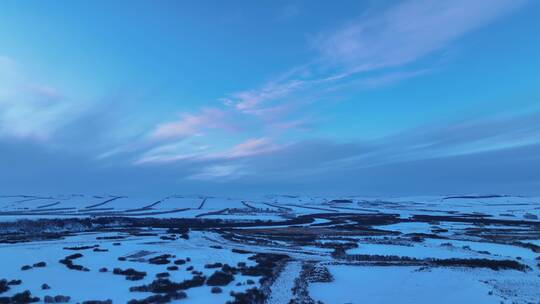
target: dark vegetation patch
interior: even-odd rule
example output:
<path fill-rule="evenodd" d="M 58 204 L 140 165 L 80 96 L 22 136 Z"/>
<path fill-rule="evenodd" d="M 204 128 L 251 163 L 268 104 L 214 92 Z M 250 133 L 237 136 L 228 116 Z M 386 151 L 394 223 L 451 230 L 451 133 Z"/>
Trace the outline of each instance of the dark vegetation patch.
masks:
<path fill-rule="evenodd" d="M 203 286 L 207 278 L 203 276 L 195 276 L 191 279 L 188 279 L 178 283 L 177 282 L 173 282 L 168 279 L 163 279 L 159 278 L 155 280 L 149 284 L 145 285 L 131 287 L 130 290 L 132 292 L 141 292 L 164 293 L 173 293 L 182 290 L 186 290 L 191 288 Z"/>
<path fill-rule="evenodd" d="M 113 274 L 117 275 L 121 275 L 125 276 L 127 280 L 129 280 L 134 281 L 143 279 L 147 274 L 147 273 L 142 271 L 138 271 L 132 268 L 130 268 L 123 270 L 119 268 L 114 268 L 113 270 Z"/>
<path fill-rule="evenodd" d="M 249 289 L 244 292 L 237 292 L 231 291 L 230 295 L 234 298 L 232 301 L 228 301 L 227 304 L 261 304 L 265 303 L 267 297 L 262 291 L 257 288 L 252 288 L 250 289 Z"/>
<path fill-rule="evenodd" d="M 117 236 L 106 236 L 96 237 L 96 240 L 115 240 L 126 239 L 127 237 L 128 236 L 123 236 L 119 235 Z"/>
<path fill-rule="evenodd" d="M 34 263 L 33 266 L 35 268 L 42 268 L 47 266 L 46 262 L 41 261 L 41 262 Z"/>
<path fill-rule="evenodd" d="M 169 264 L 171 261 L 168 259 L 175 257 L 172 255 L 168 254 L 165 254 L 161 255 L 148 259 L 148 261 L 150 264 L 161 265 Z"/>
<path fill-rule="evenodd" d="M 436 266 L 455 266 L 459 267 L 480 268 L 488 268 L 494 270 L 504 270 L 509 269 L 521 271 L 525 271 L 531 269 L 528 266 L 513 260 L 501 260 L 479 259 L 437 259 L 432 261 Z"/>
<path fill-rule="evenodd" d="M 60 295 L 53 296 L 45 296 L 44 298 L 44 302 L 47 303 L 67 303 L 69 302 L 71 298 L 68 296 L 61 295 Z"/>
<path fill-rule="evenodd" d="M 1 279 L 0 282 L 0 294 L 5 292 L 9 290 L 10 288 L 10 287 L 7 280 L 5 279 Z"/>
<path fill-rule="evenodd" d="M 55 206 L 61 203 L 59 200 L 58 202 L 42 205 L 36 207 L 36 209 L 41 209 L 50 207 Z"/>
<path fill-rule="evenodd" d="M 240 249 L 233 248 L 231 251 L 234 253 L 241 254 L 252 254 L 253 252 L 251 251 Z"/>
<path fill-rule="evenodd" d="M 14 295 L 10 297 L 0 297 L 0 304 L 12 304 L 30 303 L 39 302 L 41 298 L 32 296 L 31 292 L 28 290 L 21 292 Z"/>
<path fill-rule="evenodd" d="M 133 300 L 128 301 L 128 304 L 145 304 L 164 303 L 168 303 L 174 300 L 179 300 L 183 299 L 187 297 L 186 293 L 182 291 L 174 291 L 176 292 L 172 292 L 165 294 L 156 294 L 140 300 L 133 299 Z"/>
<path fill-rule="evenodd" d="M 506 195 L 466 195 L 464 196 L 450 196 L 443 198 L 443 200 L 456 199 L 485 199 L 494 198 L 509 197 Z"/>
<path fill-rule="evenodd" d="M 63 260 L 62 258 L 59 262 L 62 264 L 66 265 L 67 268 L 72 270 L 85 271 L 89 271 L 89 269 L 80 265 L 74 263 L 73 260 L 83 257 L 83 255 L 79 253 L 78 253 L 67 256 Z"/>
<path fill-rule="evenodd" d="M 216 268 L 220 268 L 224 265 L 222 263 L 216 262 L 218 263 L 207 264 L 203 267 L 209 269 Z"/>
<path fill-rule="evenodd" d="M 336 200 L 332 200 L 327 203 L 329 204 L 352 204 L 353 202 L 352 200 L 348 199 L 334 199 Z"/>
<path fill-rule="evenodd" d="M 434 222 L 450 222 L 469 223 L 475 225 L 494 225 L 517 226 L 529 226 L 533 227 L 538 228 L 540 227 L 540 222 L 533 221 L 517 220 L 495 219 L 491 218 L 487 218 L 481 215 L 465 216 L 461 215 L 451 216 L 427 215 L 413 215 L 409 221 L 414 222 L 425 222 L 429 223 Z"/>
<path fill-rule="evenodd" d="M 208 279 L 206 283 L 209 286 L 225 286 L 227 285 L 234 280 L 234 276 L 232 274 L 222 271 L 217 270 Z"/>
<path fill-rule="evenodd" d="M 309 294 L 308 286 L 310 282 L 317 282 L 319 279 L 323 282 L 329 282 L 333 279 L 329 273 L 330 276 L 325 276 L 324 270 L 314 270 L 317 269 L 323 269 L 322 267 L 318 266 L 313 262 L 304 262 L 302 265 L 302 269 L 299 276 L 295 280 L 293 288 L 292 286 L 293 297 L 288 304 L 313 304 L 317 303 L 313 299 Z M 321 274 L 316 274 L 315 271 L 322 272 Z"/>
<path fill-rule="evenodd" d="M 83 209 L 93 209 L 104 205 L 115 200 L 120 199 L 125 197 L 113 197 L 113 198 L 105 200 L 105 201 L 95 204 L 86 207 Z"/>
<path fill-rule="evenodd" d="M 81 250 L 94 249 L 100 246 L 98 245 L 94 245 L 90 246 L 82 246 L 66 247 L 62 248 L 65 250 L 70 250 L 77 251 Z"/>
<path fill-rule="evenodd" d="M 369 265 L 386 266 L 431 266 L 454 267 L 481 268 L 486 268 L 494 270 L 509 270 L 526 271 L 530 269 L 529 266 L 513 260 L 503 260 L 481 259 L 474 258 L 468 259 L 453 258 L 447 259 L 435 259 L 431 258 L 423 259 L 419 259 L 411 257 L 407 257 L 391 255 L 374 255 L 357 254 L 353 255 L 346 255 L 339 257 L 350 261 L 365 262 L 369 262 Z"/>
<path fill-rule="evenodd" d="M 536 253 L 540 253 L 540 246 L 537 245 L 532 243 L 526 242 L 513 242 L 512 245 L 521 247 L 529 249 Z"/>
<path fill-rule="evenodd" d="M 12 222 L 0 222 L 0 243 L 11 243 L 26 242 L 42 240 L 60 239 L 73 233 L 100 231 L 111 231 L 111 229 L 118 229 L 125 231 L 142 228 L 162 228 L 169 229 L 167 233 L 174 233 L 179 235 L 184 238 L 189 238 L 188 233 L 190 229 L 205 229 L 222 228 L 268 226 L 295 225 L 311 223 L 314 220 L 312 216 L 304 216 L 282 221 L 263 221 L 259 220 L 247 221 L 240 221 L 216 219 L 186 218 L 174 218 L 164 219 L 148 217 L 146 218 L 134 218 L 118 216 L 111 216 L 101 215 L 101 216 L 82 218 L 71 218 L 41 219 L 33 220 L 23 219 Z M 106 236 L 96 237 L 97 240 L 108 240 L 125 239 L 127 236 Z"/>
<path fill-rule="evenodd" d="M 111 304 L 113 303 L 112 300 L 108 299 L 109 300 L 91 300 L 83 301 L 82 304 Z"/>

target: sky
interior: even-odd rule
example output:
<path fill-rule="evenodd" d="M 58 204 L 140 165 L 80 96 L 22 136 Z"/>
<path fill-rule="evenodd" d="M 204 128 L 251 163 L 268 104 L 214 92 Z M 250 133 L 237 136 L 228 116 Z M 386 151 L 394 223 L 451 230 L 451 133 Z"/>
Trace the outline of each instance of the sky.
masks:
<path fill-rule="evenodd" d="M 0 1 L 0 194 L 102 193 L 127 194 L 289 194 L 396 195 L 494 193 L 529 195 L 540 195 L 540 2 L 523 0 L 387 1 L 104 1 L 17 1 Z"/>

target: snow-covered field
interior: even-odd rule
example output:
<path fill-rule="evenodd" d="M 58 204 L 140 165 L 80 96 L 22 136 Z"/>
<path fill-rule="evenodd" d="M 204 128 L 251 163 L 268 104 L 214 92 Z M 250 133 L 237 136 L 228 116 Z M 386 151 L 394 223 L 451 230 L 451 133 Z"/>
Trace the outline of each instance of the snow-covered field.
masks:
<path fill-rule="evenodd" d="M 148 198 L 105 195 L 0 196 L 0 303 L 104 301 L 142 303 L 184 302 L 191 303 L 399 303 L 540 303 L 540 198 L 503 196 L 415 197 L 327 197 L 271 196 L 245 198 L 194 196 L 173 196 Z"/>

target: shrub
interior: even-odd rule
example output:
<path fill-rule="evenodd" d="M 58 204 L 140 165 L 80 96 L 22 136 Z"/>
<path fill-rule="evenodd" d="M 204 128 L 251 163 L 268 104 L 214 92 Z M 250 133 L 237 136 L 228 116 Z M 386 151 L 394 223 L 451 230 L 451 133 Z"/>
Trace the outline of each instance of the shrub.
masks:
<path fill-rule="evenodd" d="M 47 290 L 51 288 L 50 287 L 48 284 L 45 283 L 41 285 L 41 289 L 43 290 Z"/>
<path fill-rule="evenodd" d="M 21 267 L 22 272 L 23 271 L 29 270 L 33 267 L 29 265 L 25 265 Z"/>
<path fill-rule="evenodd" d="M 173 257 L 169 254 L 165 254 L 163 255 L 157 256 L 149 259 L 148 261 L 150 264 L 154 264 L 159 265 L 169 264 L 170 262 L 169 258 Z"/>
<path fill-rule="evenodd" d="M 230 282 L 234 280 L 234 276 L 228 273 L 227 273 L 220 271 L 216 271 L 209 277 L 207 281 L 207 285 L 212 286 L 225 286 L 229 284 Z"/>
<path fill-rule="evenodd" d="M 204 276 L 195 276 L 191 279 L 178 283 L 173 282 L 168 279 L 163 279 L 159 278 L 155 280 L 151 283 L 146 285 L 136 286 L 130 288 L 130 291 L 135 292 L 142 292 L 165 293 L 172 293 L 180 290 L 184 290 L 195 287 L 199 287 L 203 285 L 206 279 Z"/>
<path fill-rule="evenodd" d="M 250 254 L 253 252 L 249 251 L 240 249 L 233 248 L 232 251 L 233 253 L 244 254 Z"/>
<path fill-rule="evenodd" d="M 218 262 L 219 263 L 208 264 L 207 263 L 204 267 L 208 269 L 216 268 L 220 268 L 224 265 L 223 264 Z"/>
<path fill-rule="evenodd" d="M 230 301 L 226 303 L 230 304 L 241 304 L 245 303 L 256 304 L 261 304 L 265 302 L 266 298 L 266 296 L 260 290 L 256 288 L 251 288 L 253 289 L 249 289 L 244 292 L 231 292 L 231 296 L 235 299 L 232 302 Z"/>
<path fill-rule="evenodd" d="M 83 257 L 83 255 L 79 253 L 71 255 L 70 255 L 59 261 L 61 263 L 65 265 L 69 269 L 81 271 L 89 271 L 89 269 L 80 265 L 77 265 L 73 263 L 73 260 L 76 259 Z"/>
<path fill-rule="evenodd" d="M 5 292 L 9 290 L 11 288 L 8 285 L 8 284 L 7 280 L 3 279 L 1 280 L 0 281 L 0 294 Z"/>
<path fill-rule="evenodd" d="M 494 270 L 507 269 L 511 269 L 521 271 L 526 271 L 530 267 L 513 260 L 501 260 L 479 259 L 464 259 L 452 258 L 450 259 L 440 259 L 432 261 L 437 265 L 442 266 L 472 267 L 470 268 L 488 268 Z"/>
<path fill-rule="evenodd" d="M 40 262 L 33 264 L 33 267 L 39 268 L 46 267 L 47 264 L 46 263 L 42 261 L 43 262 Z"/>
<path fill-rule="evenodd" d="M 14 295 L 10 297 L 0 297 L 0 303 L 30 303 L 39 302 L 40 298 L 31 296 L 31 291 L 27 290 L 22 292 L 21 292 Z"/>
<path fill-rule="evenodd" d="M 183 299 L 187 297 L 186 293 L 182 291 L 178 291 L 180 292 L 174 292 L 162 295 L 161 294 L 155 295 L 153 295 L 141 300 L 137 300 L 135 299 L 128 301 L 128 304 L 143 304 L 162 303 L 166 303 L 170 302 L 174 300 L 178 300 Z"/>
<path fill-rule="evenodd" d="M 171 275 L 167 272 L 162 272 L 164 273 L 157 273 L 156 276 L 158 278 L 166 278 L 170 276 Z"/>
<path fill-rule="evenodd" d="M 44 298 L 44 302 L 47 303 L 67 303 L 69 302 L 71 298 L 68 296 L 58 295 L 53 297 L 51 296 L 45 296 Z"/>
<path fill-rule="evenodd" d="M 177 266 L 169 266 L 168 265 L 167 270 L 172 271 L 176 271 L 180 268 Z"/>
<path fill-rule="evenodd" d="M 221 269 L 224 272 L 232 274 L 236 274 L 238 273 L 238 269 L 235 267 L 233 267 L 227 264 L 224 264 Z"/>
<path fill-rule="evenodd" d="M 113 274 L 126 276 L 126 279 L 129 280 L 134 281 L 143 279 L 146 275 L 147 274 L 146 272 L 138 271 L 132 268 L 130 268 L 123 270 L 119 268 L 114 268 L 113 270 Z"/>
<path fill-rule="evenodd" d="M 217 294 L 220 293 L 222 293 L 222 289 L 220 287 L 214 286 L 213 288 L 212 286 L 211 293 Z"/>
<path fill-rule="evenodd" d="M 76 247 L 78 246 L 72 247 L 65 247 L 62 249 L 67 250 L 75 250 L 73 251 L 80 250 L 84 250 L 91 249 L 99 247 L 99 245 L 95 245 L 93 246 L 84 246 Z"/>

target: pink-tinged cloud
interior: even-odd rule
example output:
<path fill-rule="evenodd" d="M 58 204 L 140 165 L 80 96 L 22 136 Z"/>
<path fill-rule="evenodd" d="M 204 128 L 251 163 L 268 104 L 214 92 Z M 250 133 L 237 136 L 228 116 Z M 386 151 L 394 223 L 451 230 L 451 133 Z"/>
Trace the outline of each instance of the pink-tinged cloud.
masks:
<path fill-rule="evenodd" d="M 334 32 L 320 37 L 316 44 L 323 58 L 335 64 L 343 64 L 350 69 L 371 70 L 401 65 L 415 61 L 434 51 L 446 46 L 453 41 L 509 12 L 522 5 L 525 1 L 489 0 L 478 0 L 474 1 L 462 0 L 448 1 L 414 0 L 400 3 L 389 8 L 385 13 L 372 16 L 365 16 Z"/>
<path fill-rule="evenodd" d="M 232 105 L 238 110 L 245 113 L 253 113 L 261 104 L 279 99 L 285 97 L 294 92 L 300 89 L 304 86 L 305 82 L 301 80 L 292 80 L 280 83 L 269 83 L 259 90 L 252 90 L 235 93 L 231 97 L 222 99 L 226 105 Z"/>
<path fill-rule="evenodd" d="M 197 151 L 193 151 L 187 152 L 182 149 L 178 149 L 173 145 L 164 145 L 153 149 L 146 153 L 135 162 L 135 164 L 163 163 L 167 163 L 183 161 L 225 161 L 241 159 L 269 153 L 280 150 L 283 147 L 265 138 L 252 138 L 254 139 L 249 139 L 228 149 L 211 151 L 207 148 Z"/>
<path fill-rule="evenodd" d="M 39 98 L 46 99 L 47 101 L 51 101 L 60 100 L 64 98 L 63 94 L 55 88 L 51 86 L 43 84 L 32 84 L 28 86 L 28 89 Z"/>
<path fill-rule="evenodd" d="M 236 158 L 252 156 L 267 153 L 278 150 L 279 146 L 264 138 L 257 138 L 255 139 L 250 139 L 242 143 L 237 145 L 223 155 L 224 157 L 229 158 Z"/>
<path fill-rule="evenodd" d="M 206 129 L 214 129 L 235 130 L 234 126 L 230 123 L 226 112 L 215 108 L 204 108 L 199 114 L 181 114 L 180 119 L 177 121 L 164 123 L 157 126 L 150 136 L 153 139 L 161 140 L 185 138 L 193 136 L 202 135 Z"/>
<path fill-rule="evenodd" d="M 320 93 L 339 81 L 348 82 L 363 73 L 402 66 L 417 61 L 433 52 L 441 49 L 470 32 L 520 7 L 526 1 L 522 0 L 511 1 L 507 0 L 479 0 L 475 1 L 461 0 L 451 1 L 413 0 L 393 5 L 381 14 L 363 16 L 338 29 L 319 36 L 314 43 L 319 55 L 308 63 L 292 69 L 277 79 L 269 82 L 256 89 L 247 90 L 231 94 L 220 101 L 243 113 L 252 115 L 263 116 L 267 113 L 266 109 L 273 109 L 278 104 L 290 104 L 293 100 L 294 94 L 306 91 L 315 91 Z M 392 75 L 381 75 L 371 83 L 360 83 L 361 87 L 379 85 L 399 80 L 394 71 Z M 418 76 L 422 73 L 401 72 L 402 79 Z M 341 87 L 342 83 L 330 90 L 334 90 Z"/>

